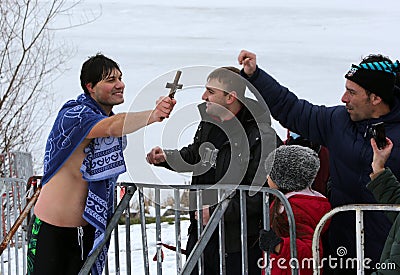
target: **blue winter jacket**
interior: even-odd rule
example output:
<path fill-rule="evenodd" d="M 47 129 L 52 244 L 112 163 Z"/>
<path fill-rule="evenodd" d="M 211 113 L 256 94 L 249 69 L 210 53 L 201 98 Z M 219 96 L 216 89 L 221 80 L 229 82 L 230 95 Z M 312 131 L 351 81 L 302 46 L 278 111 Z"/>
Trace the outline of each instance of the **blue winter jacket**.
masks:
<path fill-rule="evenodd" d="M 277 81 L 258 67 L 256 71 L 249 79 L 242 69 L 242 76 L 246 77 L 254 86 L 266 102 L 274 118 L 287 128 L 314 142 L 322 144 L 329 149 L 330 161 L 330 170 L 331 180 L 329 197 L 332 207 L 349 204 L 370 203 L 377 203 L 373 195 L 366 187 L 371 172 L 372 152 L 370 141 L 369 128 L 371 124 L 384 121 L 387 136 L 393 141 L 395 145 L 387 164 L 396 176 L 400 177 L 400 141 L 400 125 L 400 97 L 397 95 L 395 104 L 390 113 L 379 118 L 353 122 L 344 106 L 338 106 L 330 107 L 313 105 L 305 100 L 299 99 L 285 87 L 280 85 Z M 369 212 L 364 214 L 365 236 L 365 257 L 370 259 L 374 262 L 379 262 L 379 258 L 391 225 L 386 216 L 381 212 Z M 356 254 L 355 237 L 355 216 L 354 212 L 335 214 L 330 226 L 330 238 L 331 250 L 334 256 L 338 257 L 336 252 L 339 247 L 345 247 L 347 251 L 346 257 L 354 258 Z"/>

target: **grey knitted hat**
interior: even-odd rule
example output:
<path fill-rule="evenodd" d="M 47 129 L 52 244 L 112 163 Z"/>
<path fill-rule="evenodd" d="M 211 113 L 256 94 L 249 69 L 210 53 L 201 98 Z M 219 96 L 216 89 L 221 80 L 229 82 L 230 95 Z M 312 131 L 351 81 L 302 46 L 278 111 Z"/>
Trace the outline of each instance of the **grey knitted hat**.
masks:
<path fill-rule="evenodd" d="M 315 178 L 319 169 L 320 165 L 319 157 L 315 151 L 309 148 L 297 145 L 282 145 L 270 153 L 265 162 L 265 166 L 267 173 L 280 190 L 289 191 L 300 191 L 311 185 Z"/>

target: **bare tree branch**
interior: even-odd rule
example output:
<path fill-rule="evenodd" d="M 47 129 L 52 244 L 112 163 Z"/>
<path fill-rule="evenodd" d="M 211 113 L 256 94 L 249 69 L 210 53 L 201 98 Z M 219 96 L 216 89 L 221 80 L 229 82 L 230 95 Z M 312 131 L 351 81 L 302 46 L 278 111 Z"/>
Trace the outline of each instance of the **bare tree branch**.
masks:
<path fill-rule="evenodd" d="M 51 90 L 51 84 L 63 71 L 63 66 L 70 57 L 70 51 L 61 45 L 54 45 L 54 38 L 55 30 L 66 29 L 89 23 L 97 19 L 99 14 L 80 12 L 79 20 L 74 16 L 83 0 L 52 0 L 48 1 L 32 0 L 0 0 L 0 153 L 19 150 L 30 151 L 35 147 L 41 129 L 51 111 L 52 99 L 54 94 Z M 54 20 L 60 16 L 70 20 L 61 20 L 62 24 Z"/>

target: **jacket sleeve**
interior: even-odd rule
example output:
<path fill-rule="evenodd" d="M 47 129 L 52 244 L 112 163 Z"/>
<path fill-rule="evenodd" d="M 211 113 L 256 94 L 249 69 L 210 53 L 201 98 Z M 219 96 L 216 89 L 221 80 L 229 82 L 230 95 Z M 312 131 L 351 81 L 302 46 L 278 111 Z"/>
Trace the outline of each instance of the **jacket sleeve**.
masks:
<path fill-rule="evenodd" d="M 378 270 L 371 274 L 378 275 L 393 275 L 400 274 L 400 260 L 399 253 L 400 255 L 399 244 L 399 237 L 395 235 L 397 235 L 398 230 L 400 227 L 400 220 L 397 218 L 388 236 L 384 249 L 382 253 L 381 261 L 379 264 Z M 391 243 L 391 246 L 387 247 L 386 246 L 387 243 Z"/>
<path fill-rule="evenodd" d="M 367 188 L 374 194 L 374 196 L 379 203 L 388 204 L 400 204 L 400 184 L 390 169 L 387 168 L 373 180 L 367 184 Z M 390 211 L 386 213 L 388 217 L 392 223 L 394 222 L 398 214 L 399 213 Z"/>
<path fill-rule="evenodd" d="M 267 104 L 273 117 L 280 122 L 281 125 L 309 139 L 322 145 L 327 146 L 328 140 L 335 124 L 335 107 L 330 107 L 314 105 L 305 100 L 300 99 L 287 88 L 281 85 L 273 78 L 263 70 L 257 68 L 256 72 L 248 80 L 255 86 L 251 90 L 257 98 L 261 97 Z M 242 69 L 242 76 L 246 76 Z"/>
<path fill-rule="evenodd" d="M 160 166 L 178 172 L 193 172 L 193 166 L 198 158 L 199 159 L 198 155 L 198 151 L 196 148 L 195 144 L 191 144 L 191 145 L 184 147 L 179 150 L 164 150 L 166 157 L 166 161 L 161 163 L 155 166 Z"/>
<path fill-rule="evenodd" d="M 179 150 L 167 150 L 169 149 L 164 150 L 166 157 L 166 161 L 156 165 L 156 166 L 160 166 L 177 172 L 193 172 L 194 165 L 198 163 L 200 159 L 199 150 L 199 137 L 201 129 L 202 128 L 201 123 L 198 128 L 195 135 L 193 142 L 187 146 L 184 147 Z"/>

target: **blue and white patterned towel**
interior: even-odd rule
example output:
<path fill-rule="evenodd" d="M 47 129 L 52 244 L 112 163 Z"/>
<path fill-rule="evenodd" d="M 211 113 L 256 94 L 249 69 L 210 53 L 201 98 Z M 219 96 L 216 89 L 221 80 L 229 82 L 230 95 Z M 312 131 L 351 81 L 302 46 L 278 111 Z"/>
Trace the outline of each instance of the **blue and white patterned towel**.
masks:
<path fill-rule="evenodd" d="M 81 169 L 83 177 L 88 183 L 89 190 L 83 217 L 87 221 L 96 228 L 94 245 L 89 255 L 96 249 L 99 243 L 103 240 L 107 222 L 113 213 L 114 198 L 113 193 L 118 176 L 126 171 L 125 163 L 123 155 L 123 151 L 126 146 L 126 137 L 95 138 L 85 149 L 86 156 L 82 164 Z M 44 163 L 44 174 L 42 180 L 42 185 L 46 184 L 57 172 L 69 157 L 84 139 L 96 123 L 103 119 L 108 117 L 94 100 L 89 96 L 82 94 L 77 99 L 69 101 L 63 106 L 58 115 L 51 131 L 47 142 Z M 101 274 L 104 267 L 108 248 L 108 243 L 103 249 L 91 270 L 92 274 Z"/>

